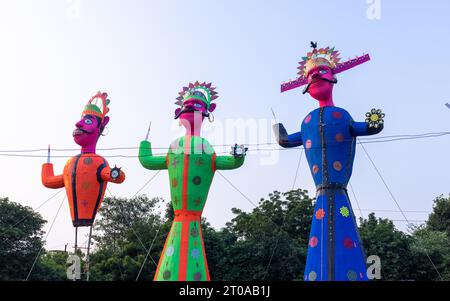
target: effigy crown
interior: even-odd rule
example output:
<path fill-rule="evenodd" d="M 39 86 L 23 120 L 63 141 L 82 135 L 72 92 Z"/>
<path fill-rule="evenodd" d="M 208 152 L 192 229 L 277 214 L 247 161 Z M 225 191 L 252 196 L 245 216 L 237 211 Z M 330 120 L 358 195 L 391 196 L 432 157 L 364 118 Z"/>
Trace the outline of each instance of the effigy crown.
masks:
<path fill-rule="evenodd" d="M 196 99 L 201 101 L 205 104 L 207 109 L 209 109 L 212 101 L 218 98 L 218 92 L 215 91 L 216 87 L 212 87 L 212 83 L 207 83 L 205 82 L 201 83 L 197 81 L 194 83 L 189 83 L 188 87 L 183 87 L 183 90 L 179 92 L 179 96 L 175 99 L 177 99 L 176 105 L 182 106 L 186 100 Z"/>
<path fill-rule="evenodd" d="M 105 117 L 109 111 L 108 104 L 109 106 L 110 100 L 106 97 L 108 97 L 108 93 L 103 93 L 99 91 L 97 94 L 92 97 L 86 105 L 83 111 L 82 116 L 88 115 L 92 115 L 98 117 L 103 121 Z"/>
<path fill-rule="evenodd" d="M 302 61 L 299 62 L 299 66 L 296 68 L 299 70 L 297 79 L 286 82 L 281 85 L 281 92 L 283 92 L 300 87 L 308 83 L 307 75 L 311 69 L 324 65 L 332 69 L 333 74 L 337 74 L 362 64 L 370 60 L 369 54 L 365 54 L 362 56 L 357 57 L 341 63 L 339 51 L 329 47 L 317 49 L 317 43 L 311 42 L 312 51 L 307 53 L 306 57 L 302 57 Z"/>

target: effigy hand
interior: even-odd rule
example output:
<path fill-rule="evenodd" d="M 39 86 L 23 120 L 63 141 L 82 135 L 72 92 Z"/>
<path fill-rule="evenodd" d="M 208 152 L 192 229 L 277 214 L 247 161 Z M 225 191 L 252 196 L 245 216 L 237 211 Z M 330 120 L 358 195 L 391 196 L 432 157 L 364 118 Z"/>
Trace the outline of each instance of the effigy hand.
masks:
<path fill-rule="evenodd" d="M 237 158 L 245 157 L 247 152 L 248 148 L 243 145 L 239 145 L 235 144 L 235 145 L 230 148 L 232 148 L 231 155 L 232 155 Z"/>
<path fill-rule="evenodd" d="M 368 124 L 369 128 L 373 128 L 377 129 L 383 127 L 384 123 L 384 119 L 385 115 L 380 109 L 374 109 L 374 107 L 371 111 L 366 113 L 366 118 L 365 122 Z"/>

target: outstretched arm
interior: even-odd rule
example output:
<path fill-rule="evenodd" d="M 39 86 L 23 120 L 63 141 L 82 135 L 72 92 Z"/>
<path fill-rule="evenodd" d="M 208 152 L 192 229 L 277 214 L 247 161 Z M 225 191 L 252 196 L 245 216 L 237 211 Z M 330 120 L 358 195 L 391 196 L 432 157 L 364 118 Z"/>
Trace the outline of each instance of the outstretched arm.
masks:
<path fill-rule="evenodd" d="M 54 173 L 53 168 L 53 164 L 51 163 L 46 163 L 42 165 L 41 179 L 43 185 L 48 188 L 55 189 L 63 188 L 64 186 L 64 182 L 63 175 L 59 175 L 55 176 Z"/>
<path fill-rule="evenodd" d="M 372 135 L 380 133 L 383 129 L 383 124 L 379 125 L 376 129 L 375 127 L 370 127 L 368 123 L 364 122 L 354 122 L 351 126 L 351 132 L 353 136 L 363 136 Z"/>
<path fill-rule="evenodd" d="M 245 157 L 225 156 L 217 156 L 215 159 L 215 168 L 218 170 L 227 170 L 239 168 L 241 166 L 242 166 L 245 160 Z"/>
<path fill-rule="evenodd" d="M 120 168 L 114 167 L 115 168 L 106 167 L 108 168 L 103 168 L 101 171 L 100 176 L 103 181 L 106 181 L 118 184 L 124 182 L 125 178 L 125 174 Z"/>
<path fill-rule="evenodd" d="M 166 158 L 166 156 L 152 156 L 151 143 L 145 140 L 140 143 L 139 154 L 139 159 L 142 166 L 148 169 L 152 170 L 156 170 L 167 169 Z"/>
<path fill-rule="evenodd" d="M 364 136 L 378 134 L 383 130 L 384 126 L 384 120 L 385 114 L 379 109 L 373 109 L 366 113 L 366 118 L 365 122 L 353 122 L 351 126 L 351 132 L 353 136 Z"/>
<path fill-rule="evenodd" d="M 239 168 L 241 166 L 242 166 L 245 160 L 246 153 L 248 149 L 242 145 L 238 146 L 236 143 L 234 146 L 232 146 L 231 156 L 216 156 L 213 158 L 213 162 L 214 166 L 213 169 L 220 170 L 227 170 Z"/>
<path fill-rule="evenodd" d="M 303 142 L 301 136 L 301 132 L 297 132 L 290 135 L 289 136 L 283 124 L 280 123 L 278 124 L 273 125 L 273 129 L 275 137 L 279 145 L 285 148 L 290 148 L 300 146 L 304 143 Z"/>

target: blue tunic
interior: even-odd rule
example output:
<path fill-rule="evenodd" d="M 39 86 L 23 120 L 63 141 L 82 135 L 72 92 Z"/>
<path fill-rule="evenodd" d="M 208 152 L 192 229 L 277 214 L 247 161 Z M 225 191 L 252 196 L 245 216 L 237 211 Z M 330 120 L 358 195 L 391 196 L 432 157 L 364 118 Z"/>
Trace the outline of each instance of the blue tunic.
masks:
<path fill-rule="evenodd" d="M 304 120 L 301 126 L 301 131 L 287 136 L 285 140 L 279 143 L 284 147 L 304 146 L 311 173 L 315 182 L 317 191 L 316 200 L 309 242 L 305 272 L 305 280 L 312 281 L 320 281 L 335 280 L 339 281 L 354 280 L 367 280 L 366 269 L 366 259 L 359 235 L 355 218 L 347 192 L 346 188 L 352 173 L 356 142 L 356 136 L 374 134 L 381 131 L 382 127 L 376 130 L 370 129 L 365 122 L 355 122 L 346 110 L 336 107 L 322 107 L 311 112 Z"/>

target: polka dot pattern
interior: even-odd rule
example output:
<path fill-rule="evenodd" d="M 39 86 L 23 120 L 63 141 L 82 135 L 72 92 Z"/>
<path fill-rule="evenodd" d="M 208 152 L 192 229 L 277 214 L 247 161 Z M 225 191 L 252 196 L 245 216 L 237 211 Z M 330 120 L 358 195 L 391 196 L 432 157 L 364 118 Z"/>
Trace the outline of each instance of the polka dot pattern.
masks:
<path fill-rule="evenodd" d="M 341 133 L 337 133 L 339 134 L 336 134 L 335 138 L 337 142 L 343 142 L 345 139 L 344 135 Z"/>
<path fill-rule="evenodd" d="M 194 259 L 198 259 L 200 256 L 200 251 L 198 249 L 194 249 L 191 251 L 191 255 Z"/>
<path fill-rule="evenodd" d="M 341 119 L 343 117 L 341 112 L 335 111 L 333 112 L 332 113 L 332 117 L 336 119 Z"/>
<path fill-rule="evenodd" d="M 333 168 L 337 171 L 341 171 L 342 169 L 342 163 L 340 161 L 337 161 L 333 162 Z"/>
<path fill-rule="evenodd" d="M 351 270 L 350 269 L 347 273 L 347 276 L 348 280 L 353 281 L 357 280 L 357 273 L 355 271 Z"/>
<path fill-rule="evenodd" d="M 323 219 L 325 215 L 325 211 L 321 208 L 317 210 L 315 216 L 317 220 L 319 220 Z"/>
<path fill-rule="evenodd" d="M 347 238 L 344 239 L 343 244 L 346 249 L 352 249 L 356 246 L 352 239 L 347 237 Z"/>
<path fill-rule="evenodd" d="M 348 208 L 346 206 L 342 206 L 340 209 L 340 214 L 344 217 L 349 217 L 349 213 L 350 213 Z"/>
<path fill-rule="evenodd" d="M 166 256 L 171 257 L 173 255 L 174 251 L 174 247 L 173 246 L 169 246 L 171 247 L 167 248 L 166 252 Z"/>
<path fill-rule="evenodd" d="M 172 179 L 171 183 L 172 187 L 176 188 L 178 185 L 178 181 L 175 177 L 174 179 Z"/>
<path fill-rule="evenodd" d="M 305 124 L 307 124 L 311 121 L 312 117 L 313 116 L 309 115 L 305 118 L 305 121 L 304 119 Z"/>
<path fill-rule="evenodd" d="M 201 183 L 201 177 L 199 176 L 195 176 L 192 181 L 195 185 L 200 185 Z"/>
<path fill-rule="evenodd" d="M 313 174 L 317 174 L 319 171 L 319 166 L 318 165 L 314 165 L 312 168 L 312 170 Z"/>
<path fill-rule="evenodd" d="M 202 278 L 202 274 L 199 272 L 198 272 L 194 274 L 194 280 L 197 281 L 201 281 Z"/>
<path fill-rule="evenodd" d="M 315 248 L 318 244 L 318 238 L 314 236 L 312 237 L 311 238 L 309 242 L 309 246 L 313 248 Z"/>
<path fill-rule="evenodd" d="M 92 164 L 93 160 L 91 159 L 93 158 L 87 157 L 83 159 L 83 163 L 86 165 L 88 165 Z"/>

